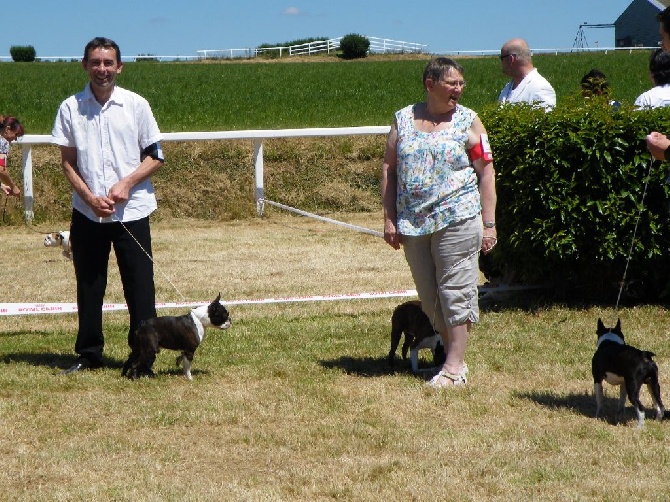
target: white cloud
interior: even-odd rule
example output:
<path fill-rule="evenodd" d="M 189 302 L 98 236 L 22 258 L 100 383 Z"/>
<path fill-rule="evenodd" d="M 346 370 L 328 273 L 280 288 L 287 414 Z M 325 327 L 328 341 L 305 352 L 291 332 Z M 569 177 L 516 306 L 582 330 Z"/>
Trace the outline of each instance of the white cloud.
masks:
<path fill-rule="evenodd" d="M 300 9 L 296 7 L 290 7 L 284 10 L 284 14 L 287 15 L 293 16 L 300 15 Z"/>

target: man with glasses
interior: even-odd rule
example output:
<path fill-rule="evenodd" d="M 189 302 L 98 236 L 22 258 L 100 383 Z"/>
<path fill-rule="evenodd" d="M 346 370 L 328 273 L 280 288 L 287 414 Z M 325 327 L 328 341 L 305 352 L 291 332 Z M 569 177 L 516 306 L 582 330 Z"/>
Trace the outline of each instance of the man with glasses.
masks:
<path fill-rule="evenodd" d="M 502 72 L 513 79 L 503 88 L 498 98 L 499 103 L 514 103 L 525 102 L 541 107 L 548 111 L 556 106 L 556 95 L 552 85 L 533 67 L 531 52 L 526 42 L 522 39 L 517 39 L 508 40 L 501 48 L 500 56 Z"/>

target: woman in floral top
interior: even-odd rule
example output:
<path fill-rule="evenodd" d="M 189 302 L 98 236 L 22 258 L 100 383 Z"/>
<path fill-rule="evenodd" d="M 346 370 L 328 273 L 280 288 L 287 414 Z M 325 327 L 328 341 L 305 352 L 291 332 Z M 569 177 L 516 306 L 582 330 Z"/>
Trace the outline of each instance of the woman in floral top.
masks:
<path fill-rule="evenodd" d="M 442 337 L 447 358 L 439 372 L 428 384 L 437 388 L 466 384 L 468 369 L 464 359 L 471 324 L 479 321 L 477 282 L 479 278 L 478 252 L 488 253 L 496 243 L 495 212 L 496 200 L 494 168 L 485 128 L 476 113 L 458 103 L 465 86 L 462 67 L 450 58 L 438 57 L 428 64 L 422 77 L 427 101 L 405 107 L 397 112 L 388 137 L 382 170 L 381 187 L 384 211 L 384 240 L 395 249 L 403 247 L 418 293 L 422 308 Z"/>
<path fill-rule="evenodd" d="M 7 195 L 20 196 L 20 190 L 12 180 L 7 169 L 7 160 L 9 152 L 10 143 L 24 134 L 24 128 L 16 118 L 12 117 L 7 117 L 0 115 L 0 189 Z"/>

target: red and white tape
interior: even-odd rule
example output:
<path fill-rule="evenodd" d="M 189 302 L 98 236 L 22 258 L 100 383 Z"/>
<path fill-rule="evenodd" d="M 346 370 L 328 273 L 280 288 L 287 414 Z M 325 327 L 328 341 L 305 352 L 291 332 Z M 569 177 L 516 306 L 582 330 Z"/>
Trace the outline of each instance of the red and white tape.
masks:
<path fill-rule="evenodd" d="M 234 300 L 230 301 L 222 300 L 223 304 L 227 306 L 254 304 L 265 304 L 299 302 L 348 300 L 359 299 L 370 299 L 417 296 L 416 290 L 398 290 L 400 291 L 359 293 L 351 294 L 340 294 L 309 296 L 287 297 L 280 297 L 260 299 Z M 19 315 L 72 313 L 77 312 L 77 303 L 0 303 L 0 316 Z M 161 302 L 156 304 L 156 309 L 190 307 L 207 304 L 210 302 L 175 302 L 169 303 Z M 124 302 L 120 304 L 107 303 L 103 305 L 103 311 L 127 310 L 127 306 Z"/>
<path fill-rule="evenodd" d="M 227 306 L 259 304 L 328 301 L 389 298 L 398 297 L 417 297 L 417 290 L 398 290 L 385 292 L 371 292 L 347 294 L 336 294 L 309 296 L 285 297 L 279 297 L 260 299 L 222 300 L 223 304 Z M 0 303 L 0 316 L 42 314 L 77 313 L 77 303 Z M 501 285 L 493 287 L 482 286 L 478 287 L 481 298 L 495 298 L 499 295 L 517 291 L 543 288 L 538 285 Z M 162 302 L 156 303 L 156 309 L 191 307 L 208 304 L 209 300 L 204 302 Z M 103 311 L 110 311 L 127 310 L 127 306 L 124 302 L 120 304 L 106 303 L 103 306 Z"/>

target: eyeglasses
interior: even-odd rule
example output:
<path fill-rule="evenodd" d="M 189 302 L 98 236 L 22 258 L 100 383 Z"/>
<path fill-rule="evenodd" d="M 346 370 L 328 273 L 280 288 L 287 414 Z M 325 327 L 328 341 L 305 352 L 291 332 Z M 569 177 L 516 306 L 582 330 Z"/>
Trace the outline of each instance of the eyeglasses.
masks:
<path fill-rule="evenodd" d="M 465 81 L 461 80 L 460 81 L 456 80 L 441 80 L 440 82 L 450 87 L 456 87 L 460 86 L 462 88 L 466 87 L 467 83 Z"/>
<path fill-rule="evenodd" d="M 501 61 L 508 57 L 513 56 L 517 57 L 516 56 L 516 54 L 512 53 L 509 54 L 501 55 L 499 57 Z"/>

